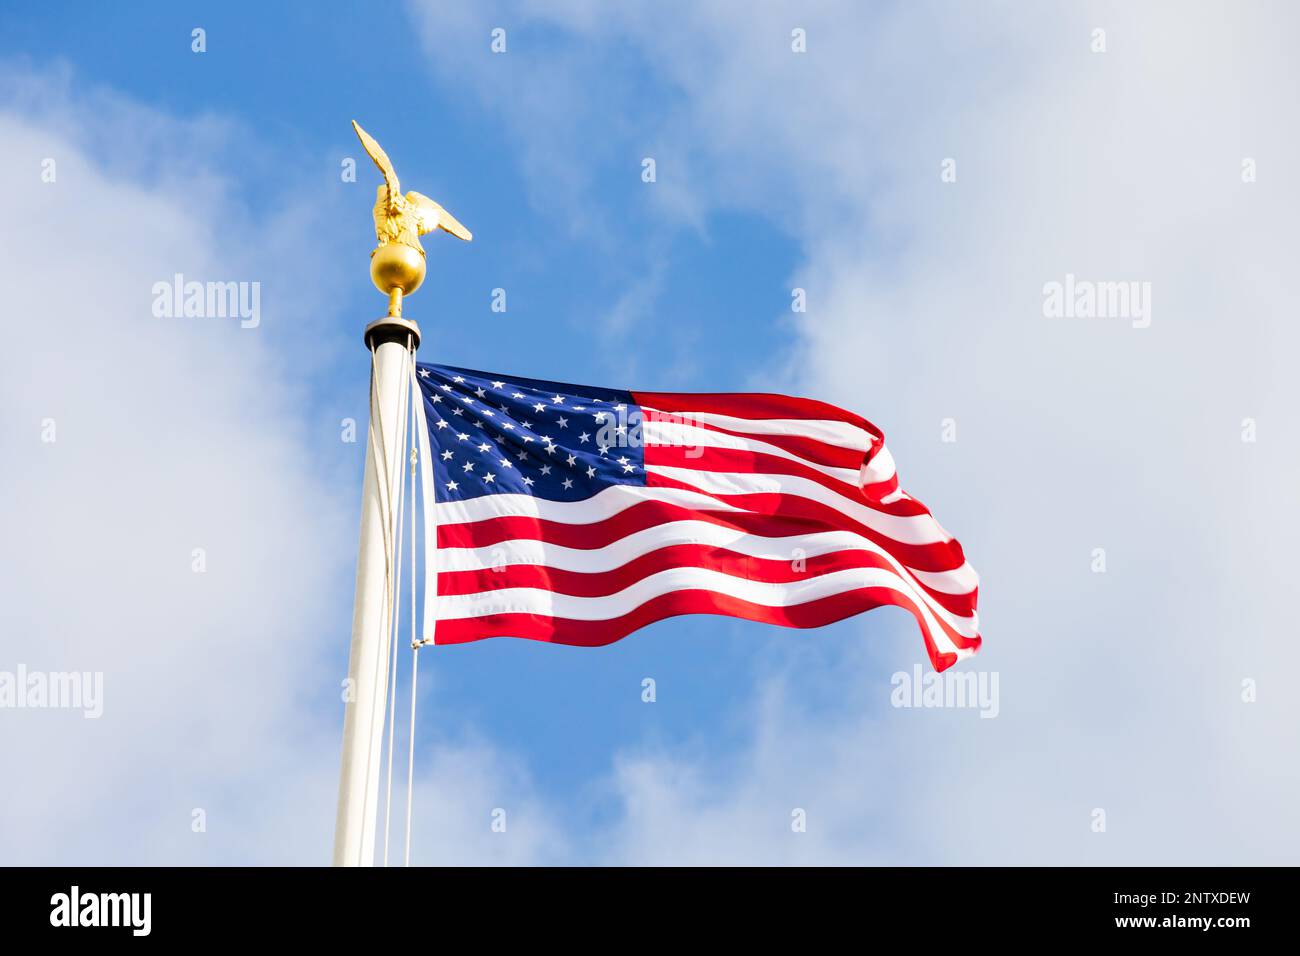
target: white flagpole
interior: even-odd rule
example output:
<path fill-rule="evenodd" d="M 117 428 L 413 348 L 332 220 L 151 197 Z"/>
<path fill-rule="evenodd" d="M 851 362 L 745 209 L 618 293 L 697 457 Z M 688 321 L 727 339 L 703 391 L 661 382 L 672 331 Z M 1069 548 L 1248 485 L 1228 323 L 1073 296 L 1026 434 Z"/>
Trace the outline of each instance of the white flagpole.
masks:
<path fill-rule="evenodd" d="M 366 326 L 365 341 L 373 353 L 370 414 L 349 670 L 351 693 L 347 698 L 333 863 L 342 866 L 373 866 L 388 685 L 388 665 L 399 584 L 395 576 L 396 501 L 404 474 L 407 413 L 421 414 L 419 407 L 409 410 L 404 398 L 411 390 L 410 353 L 419 347 L 419 326 L 402 317 L 402 299 L 418 289 L 426 275 L 425 253 L 418 238 L 439 229 L 468 242 L 473 235 L 438 203 L 416 192 L 402 194 L 392 162 L 377 142 L 353 120 L 354 131 L 385 179 L 378 188 L 373 213 L 377 244 L 370 258 L 370 277 L 378 290 L 389 297 L 388 315 Z"/>
<path fill-rule="evenodd" d="M 342 763 L 333 858 L 335 866 L 373 866 L 383 740 L 388 692 L 387 677 L 392 615 L 396 613 L 397 582 L 392 570 L 395 559 L 396 516 L 394 507 L 405 472 L 404 390 L 409 390 L 409 349 L 419 346 L 419 330 L 414 322 L 390 315 L 367 326 L 366 342 L 374 351 L 371 385 L 371 412 L 365 469 L 351 649 L 348 673 L 352 691 L 345 710 Z"/>

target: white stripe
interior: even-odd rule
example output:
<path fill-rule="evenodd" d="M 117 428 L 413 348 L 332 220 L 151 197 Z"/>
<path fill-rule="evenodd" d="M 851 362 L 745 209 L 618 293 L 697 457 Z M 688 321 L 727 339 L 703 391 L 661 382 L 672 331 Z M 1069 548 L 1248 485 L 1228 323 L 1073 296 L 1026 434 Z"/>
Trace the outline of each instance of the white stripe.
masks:
<path fill-rule="evenodd" d="M 894 540 L 910 544 L 947 543 L 951 538 L 931 515 L 903 516 L 887 515 L 839 495 L 812 480 L 789 476 L 720 473 L 651 465 L 647 471 L 675 478 L 702 491 L 632 485 L 610 485 L 588 500 L 561 502 L 524 494 L 488 494 L 460 501 L 439 501 L 433 509 L 437 523 L 450 524 L 469 523 L 497 517 L 523 516 L 573 525 L 591 524 L 603 521 L 643 501 L 659 501 L 699 510 L 748 513 L 748 509 L 719 501 L 713 494 L 743 494 L 761 492 L 797 494 L 827 504 Z"/>
<path fill-rule="evenodd" d="M 576 597 L 536 588 L 508 588 L 466 595 L 440 595 L 437 614 L 441 621 L 514 613 L 587 621 L 607 620 L 628 614 L 657 596 L 680 590 L 706 590 L 767 607 L 791 607 L 859 588 L 883 587 L 908 596 L 920 610 L 941 653 L 957 651 L 914 587 L 895 573 L 879 569 L 847 569 L 793 583 L 772 583 L 751 581 L 713 570 L 688 567 L 663 570 L 640 580 L 611 596 L 590 598 Z"/>
<path fill-rule="evenodd" d="M 979 585 L 978 573 L 965 561 L 959 568 L 943 572 L 930 572 L 909 568 L 922 584 L 941 592 L 955 595 L 968 594 L 976 590 Z"/>
<path fill-rule="evenodd" d="M 642 529 L 598 549 L 572 548 L 530 539 L 515 539 L 477 548 L 443 548 L 443 568 L 452 571 L 484 570 L 501 565 L 529 564 L 582 573 L 600 573 L 616 569 L 649 552 L 674 545 L 695 544 L 723 548 L 752 557 L 792 561 L 796 548 L 807 557 L 861 548 L 864 538 L 843 530 L 779 537 L 765 537 L 699 520 L 681 520 Z"/>
<path fill-rule="evenodd" d="M 872 445 L 874 436 L 860 427 L 842 421 L 809 419 L 745 419 L 721 414 L 690 411 L 667 412 L 655 410 L 664 415 L 670 415 L 685 422 L 698 422 L 753 435 L 783 435 L 804 437 L 845 448 L 866 452 Z M 650 405 L 642 408 L 654 410 Z"/>
<path fill-rule="evenodd" d="M 617 569 L 645 554 L 673 545 L 697 544 L 721 548 L 752 557 L 785 561 L 847 551 L 862 551 L 879 555 L 890 563 L 898 577 L 915 576 L 937 590 L 957 595 L 968 593 L 978 582 L 968 564 L 947 573 L 918 572 L 908 567 L 871 540 L 850 531 L 834 531 L 778 537 L 750 534 L 703 521 L 683 520 L 642 529 L 598 549 L 581 549 L 551 544 L 533 539 L 513 539 L 477 548 L 441 548 L 440 565 L 446 571 L 479 571 L 518 565 L 541 566 L 570 572 L 596 574 Z M 963 636 L 974 637 L 978 632 L 978 616 L 961 616 L 950 611 L 921 589 L 917 589 L 918 598 Z M 973 582 L 970 587 L 958 590 L 958 583 Z"/>
<path fill-rule="evenodd" d="M 767 454 L 799 463 L 855 488 L 859 485 L 860 469 L 841 468 L 823 465 L 804 458 L 785 449 L 756 439 L 735 436 L 713 430 L 676 422 L 646 421 L 642 423 L 642 436 L 646 447 L 656 446 L 679 447 L 688 449 L 697 448 L 722 448 Z"/>
<path fill-rule="evenodd" d="M 896 470 L 895 463 L 887 447 L 882 446 L 868 465 L 864 465 L 861 470 L 860 483 L 864 485 L 877 483 L 885 481 L 895 476 Z"/>
<path fill-rule="evenodd" d="M 655 488 L 633 485 L 610 485 L 591 498 L 572 502 L 555 501 L 526 494 L 490 494 L 468 499 L 438 502 L 437 520 L 444 524 L 473 522 L 496 517 L 523 516 L 570 524 L 588 524 L 605 520 L 643 501 L 660 501 L 694 509 L 740 512 L 745 509 L 725 504 L 706 494 L 682 489 Z"/>
<path fill-rule="evenodd" d="M 886 514 L 837 493 L 815 481 L 797 476 L 707 471 L 659 465 L 649 465 L 646 472 L 674 479 L 714 495 L 740 495 L 758 493 L 777 493 L 794 495 L 822 503 L 839 511 L 883 535 L 903 544 L 920 545 L 948 542 L 951 538 L 931 515 L 899 516 Z"/>

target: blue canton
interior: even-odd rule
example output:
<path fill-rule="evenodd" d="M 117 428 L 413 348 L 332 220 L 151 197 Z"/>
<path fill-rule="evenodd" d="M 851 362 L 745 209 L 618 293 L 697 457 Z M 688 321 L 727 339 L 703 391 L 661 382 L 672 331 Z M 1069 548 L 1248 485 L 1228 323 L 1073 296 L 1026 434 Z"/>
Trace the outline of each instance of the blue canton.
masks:
<path fill-rule="evenodd" d="M 492 494 L 525 494 L 557 501 L 584 500 L 612 485 L 645 485 L 644 456 L 640 435 L 641 410 L 629 392 L 500 375 L 454 367 L 417 363 L 417 375 L 432 444 L 437 501 L 461 500 Z"/>

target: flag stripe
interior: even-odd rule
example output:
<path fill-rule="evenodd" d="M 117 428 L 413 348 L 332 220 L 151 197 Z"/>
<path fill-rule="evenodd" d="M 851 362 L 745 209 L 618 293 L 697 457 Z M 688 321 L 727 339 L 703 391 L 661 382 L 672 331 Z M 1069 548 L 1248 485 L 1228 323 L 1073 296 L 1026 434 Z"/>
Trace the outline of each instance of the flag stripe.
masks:
<path fill-rule="evenodd" d="M 870 453 L 869 449 L 853 448 L 829 443 L 803 435 L 782 434 L 777 432 L 758 432 L 741 429 L 723 427 L 698 418 L 687 420 L 678 415 L 648 410 L 645 415 L 645 422 L 685 425 L 726 436 L 757 440 L 790 453 L 811 464 L 846 469 L 859 473 Z M 722 444 L 722 442 L 701 442 L 705 444 Z"/>
<path fill-rule="evenodd" d="M 805 479 L 816 483 L 833 493 L 883 516 L 905 519 L 904 524 L 915 526 L 942 539 L 946 537 L 925 507 L 910 497 L 884 504 L 867 498 L 857 483 L 794 459 L 741 448 L 647 446 L 645 450 L 646 466 L 664 474 L 670 468 L 770 478 L 782 485 L 782 476 Z"/>
<path fill-rule="evenodd" d="M 468 542 L 440 548 L 440 566 L 449 572 L 497 569 L 492 577 L 483 578 L 484 589 L 506 586 L 502 574 L 512 566 L 532 564 L 558 570 L 598 576 L 615 570 L 653 551 L 687 545 L 700 549 L 692 553 L 709 558 L 702 564 L 709 567 L 712 560 L 727 563 L 729 554 L 736 557 L 735 567 L 740 568 L 739 559 L 776 561 L 787 564 L 841 551 L 862 551 L 881 557 L 889 567 L 911 582 L 920 596 L 938 606 L 934 609 L 969 620 L 953 625 L 965 633 L 975 633 L 974 573 L 965 565 L 942 574 L 928 574 L 923 581 L 914 569 L 906 568 L 893 555 L 861 535 L 846 531 L 811 534 L 804 532 L 778 537 L 738 532 L 734 528 L 700 519 L 652 523 L 595 549 L 567 547 L 534 526 L 535 536 L 502 539 L 477 547 Z M 456 541 L 463 525 L 448 527 L 444 541 Z M 459 587 L 450 593 L 465 593 Z M 761 577 L 752 571 L 746 576 Z"/>
<path fill-rule="evenodd" d="M 681 544 L 661 547 L 638 555 L 612 569 L 601 571 L 563 569 L 552 562 L 545 564 L 521 561 L 502 547 L 500 559 L 471 550 L 475 558 L 467 561 L 455 555 L 444 561 L 438 584 L 439 594 L 460 595 L 522 587 L 539 588 L 576 597 L 601 597 L 616 594 L 648 575 L 675 568 L 712 569 L 760 583 L 793 584 L 809 581 L 830 572 L 870 567 L 895 574 L 901 587 L 905 585 L 956 633 L 971 639 L 977 634 L 977 625 L 962 597 L 935 592 L 922 593 L 888 557 L 865 548 L 848 549 L 797 559 L 758 557 L 711 545 Z M 457 568 L 462 561 L 478 567 Z"/>
<path fill-rule="evenodd" d="M 500 538 L 480 547 L 468 542 L 473 533 L 448 527 L 440 553 L 440 567 L 457 571 L 487 569 L 504 563 L 545 565 L 557 569 L 587 573 L 601 573 L 615 569 L 644 554 L 660 548 L 689 545 L 720 549 L 751 558 L 789 561 L 798 558 L 810 558 L 841 551 L 866 550 L 896 558 L 860 534 L 848 530 L 814 531 L 786 529 L 786 534 L 762 534 L 735 528 L 728 524 L 696 517 L 670 521 L 653 521 L 599 547 L 570 547 L 539 535 L 515 538 Z M 908 568 L 907 573 L 928 580 L 933 588 L 958 598 L 977 587 L 977 581 L 968 564 L 943 572 L 922 572 Z M 459 540 L 458 544 L 444 543 Z"/>
<path fill-rule="evenodd" d="M 834 426 L 849 425 L 854 429 L 841 434 L 856 437 L 865 436 L 868 443 L 883 441 L 882 433 L 862 417 L 824 402 L 804 398 L 768 393 L 670 393 L 633 391 L 631 395 L 636 403 L 644 408 L 701 418 L 705 416 L 722 416 L 744 422 L 746 427 L 760 428 L 771 427 L 793 434 L 812 433 L 823 425 Z M 838 441 L 837 444 L 849 445 L 850 441 Z"/>
<path fill-rule="evenodd" d="M 499 613 L 472 619 L 439 620 L 437 642 L 441 644 L 461 643 L 490 637 L 509 636 L 581 646 L 602 646 L 621 639 L 637 629 L 666 618 L 688 614 L 714 614 L 795 628 L 820 627 L 883 605 L 899 606 L 913 613 L 934 667 L 941 671 L 979 648 L 978 638 L 970 647 L 941 651 L 915 604 L 903 593 L 883 587 L 844 592 L 822 600 L 789 607 L 773 607 L 752 604 L 725 594 L 692 590 L 671 592 L 653 599 L 619 618 L 597 621 L 568 619 L 546 615 Z"/>
<path fill-rule="evenodd" d="M 642 437 L 646 447 L 659 450 L 672 449 L 688 453 L 688 460 L 697 458 L 704 449 L 744 451 L 763 456 L 764 460 L 780 459 L 799 466 L 803 472 L 815 472 L 856 490 L 861 472 L 861 457 L 849 467 L 830 465 L 803 455 L 772 442 L 737 433 L 701 427 L 681 422 L 656 419 L 646 421 L 642 427 Z"/>
<path fill-rule="evenodd" d="M 827 519 L 834 513 L 819 503 L 793 497 L 750 495 L 757 510 L 749 512 L 717 502 L 716 510 L 693 508 L 654 499 L 654 492 L 683 490 L 672 488 L 646 487 L 638 498 L 609 518 L 582 523 L 579 515 L 570 514 L 578 523 L 564 522 L 525 515 L 507 515 L 465 522 L 448 521 L 444 512 L 438 519 L 437 539 L 439 548 L 481 547 L 515 539 L 533 539 L 572 548 L 601 549 L 633 532 L 667 522 L 694 519 L 756 535 L 775 537 L 813 533 L 833 528 L 855 531 L 882 547 L 910 568 L 942 573 L 962 567 L 965 560 L 956 541 L 941 545 L 905 546 L 881 538 L 865 526 L 847 519 L 832 524 Z M 652 475 L 653 481 L 671 480 Z"/>
<path fill-rule="evenodd" d="M 899 516 L 886 514 L 836 491 L 811 478 L 778 472 L 748 473 L 742 470 L 710 471 L 688 467 L 654 464 L 651 455 L 662 450 L 647 449 L 647 481 L 663 477 L 707 494 L 721 502 L 742 508 L 753 508 L 756 502 L 743 501 L 748 496 L 774 495 L 788 500 L 800 498 L 821 504 L 870 529 L 878 535 L 901 545 L 943 545 L 952 537 L 927 513 L 909 516 Z"/>

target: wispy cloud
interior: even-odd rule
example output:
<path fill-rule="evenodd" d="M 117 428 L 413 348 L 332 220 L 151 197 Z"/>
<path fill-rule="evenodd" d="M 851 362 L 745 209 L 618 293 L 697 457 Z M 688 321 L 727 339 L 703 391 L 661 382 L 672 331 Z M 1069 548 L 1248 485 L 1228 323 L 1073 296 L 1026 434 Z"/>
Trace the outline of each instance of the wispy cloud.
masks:
<path fill-rule="evenodd" d="M 315 380 L 343 345 L 356 349 L 355 322 L 334 314 L 336 243 L 328 224 L 336 195 L 312 183 L 251 190 L 232 172 L 275 168 L 275 149 L 235 121 L 174 117 L 86 83 L 68 68 L 38 71 L 6 65 L 0 72 L 0 130 L 8 147 L 0 161 L 0 209 L 6 222 L 0 268 L 10 340 L 0 359 L 0 394 L 6 409 L 0 437 L 8 541 L 0 567 L 4 672 L 89 673 L 102 687 L 93 721 L 79 707 L 0 709 L 0 751 L 14 781 L 0 833 L 0 858 L 11 864 L 326 863 L 332 838 L 356 537 L 356 492 L 366 421 L 357 421 L 358 443 L 345 444 L 335 407 L 318 404 Z M 530 809 L 530 781 L 488 742 L 445 735 L 421 742 L 420 808 L 429 860 L 453 862 L 529 861 L 556 844 Z M 263 291 L 261 323 L 245 329 L 237 318 L 153 314 L 154 286 L 177 276 L 201 282 L 260 282 Z M 511 840 L 492 842 L 484 801 L 511 809 Z M 400 816 L 394 823 L 395 859 L 401 859 Z"/>
<path fill-rule="evenodd" d="M 1276 824 L 1300 793 L 1300 778 L 1281 755 L 1295 750 L 1300 713 L 1283 687 L 1246 703 L 1242 684 L 1295 663 L 1284 587 L 1267 569 L 1288 568 L 1297 517 L 1283 505 L 1298 462 L 1288 423 L 1299 396 L 1286 359 L 1300 343 L 1288 309 L 1297 181 L 1285 172 L 1300 143 L 1285 92 L 1297 70 L 1281 39 L 1293 11 L 1171 5 L 1004 8 L 996 15 L 957 4 L 734 8 L 722 3 L 607 9 L 578 4 L 475 7 L 475 21 L 559 35 L 584 49 L 618 50 L 627 75 L 650 71 L 637 134 L 609 128 L 628 150 L 647 137 L 675 148 L 659 158 L 686 168 L 680 209 L 757 211 L 804 243 L 796 282 L 809 296 L 783 373 L 792 385 L 861 410 L 885 428 L 910 487 L 941 510 L 983 575 L 987 646 L 973 665 L 1001 672 L 1003 713 L 995 721 L 951 721 L 918 711 L 878 727 L 885 695 L 869 696 L 857 713 L 804 724 L 793 704 L 757 704 L 750 756 L 721 778 L 672 753 L 628 758 L 615 775 L 629 812 L 620 836 L 628 858 L 803 860 L 797 847 L 819 846 L 813 857 L 901 862 L 1272 862 L 1296 859 L 1300 830 Z M 1048 317 L 1043 287 L 1070 274 L 1095 281 L 1150 283 L 1151 321 Z M 798 844 L 771 828 L 773 784 L 796 778 L 824 805 L 821 824 L 836 840 Z M 531 148 L 550 151 L 552 164 L 584 168 L 581 153 L 488 81 L 474 83 Z M 589 73 L 585 86 L 602 88 L 567 110 L 594 129 L 609 108 L 603 74 Z M 847 696 L 880 678 L 879 663 L 846 670 L 834 693 Z M 497 67 L 464 53 L 450 65 L 479 80 Z M 1269 422 L 1270 438 L 1244 441 L 1246 422 Z M 668 205 L 658 230 L 690 228 Z M 790 49 L 794 27 L 806 30 L 807 53 Z M 432 31 L 444 6 L 419 6 Z M 1107 832 L 1093 832 L 1095 810 L 1108 812 Z"/>

